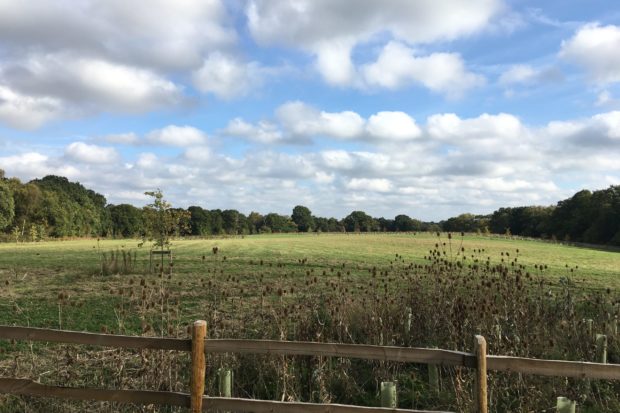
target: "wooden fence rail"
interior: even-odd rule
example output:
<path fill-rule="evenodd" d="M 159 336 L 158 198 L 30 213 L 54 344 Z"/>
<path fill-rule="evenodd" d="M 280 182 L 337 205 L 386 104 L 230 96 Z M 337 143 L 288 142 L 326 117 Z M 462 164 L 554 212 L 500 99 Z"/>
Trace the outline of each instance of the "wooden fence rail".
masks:
<path fill-rule="evenodd" d="M 193 411 L 218 410 L 229 410 L 263 412 L 336 412 L 340 413 L 357 412 L 424 412 L 417 410 L 387 409 L 329 404 L 295 403 L 226 398 L 201 397 L 204 390 L 204 379 L 200 380 L 206 368 L 203 353 L 242 353 L 351 358 L 473 368 L 478 370 L 477 390 L 478 398 L 486 398 L 486 371 L 500 371 L 548 376 L 614 380 L 620 380 L 620 365 L 558 360 L 546 360 L 486 354 L 478 350 L 474 353 L 435 349 L 331 343 L 299 342 L 266 340 L 205 339 L 206 332 L 199 332 L 197 328 L 207 328 L 202 322 L 195 322 L 192 339 L 141 337 L 91 333 L 24 327 L 0 326 L 0 339 L 6 339 L 68 343 L 127 348 L 170 350 L 192 352 L 193 368 L 192 395 L 182 393 L 130 390 L 78 389 L 43 385 L 27 379 L 0 378 L 0 393 L 5 393 L 84 400 L 100 400 L 144 404 L 162 404 L 192 407 Z M 478 412 L 486 412 L 486 404 L 480 399 Z M 475 342 L 479 345 L 484 339 L 478 335 Z"/>
<path fill-rule="evenodd" d="M 472 368 L 476 368 L 476 360 L 475 355 L 469 353 L 439 349 L 351 344 L 283 341 L 267 340 L 221 339 L 208 339 L 205 345 L 205 352 L 210 353 L 239 353 L 318 356 L 348 358 L 428 364 L 437 364 L 445 366 L 460 366 Z"/>
<path fill-rule="evenodd" d="M 0 326 L 0 339 L 7 339 L 37 341 L 55 342 L 77 344 L 104 346 L 108 347 L 127 348 L 152 349 L 186 351 L 191 351 L 191 339 L 162 338 L 131 336 L 92 333 L 27 327 Z"/>
<path fill-rule="evenodd" d="M 98 401 L 106 401 L 122 403 L 167 405 L 173 406 L 190 407 L 192 395 L 185 393 L 136 390 L 116 390 L 85 388 L 73 388 L 45 385 L 26 379 L 0 378 L 0 393 L 31 396 L 60 398 L 73 400 Z M 304 413 L 312 412 L 323 413 L 450 413 L 435 411 L 368 407 L 336 404 L 320 404 L 296 402 L 282 402 L 246 399 L 202 396 L 202 411 L 225 410 L 277 413 L 281 412 Z"/>

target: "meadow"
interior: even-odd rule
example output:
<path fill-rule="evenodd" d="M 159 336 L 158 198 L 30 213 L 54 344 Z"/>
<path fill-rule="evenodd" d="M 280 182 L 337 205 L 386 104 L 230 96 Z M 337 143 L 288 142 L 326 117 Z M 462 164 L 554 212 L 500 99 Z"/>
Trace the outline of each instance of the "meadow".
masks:
<path fill-rule="evenodd" d="M 304 234 L 258 235 L 229 238 L 173 240 L 173 258 L 150 260 L 148 246 L 138 247 L 139 240 L 101 240 L 93 239 L 0 245 L 0 324 L 133 334 L 186 337 L 188 325 L 196 319 L 207 319 L 210 337 L 261 338 L 432 347 L 469 351 L 474 333 L 487 336 L 491 353 L 546 358 L 593 361 L 595 354 L 584 319 L 592 319 L 595 332 L 607 332 L 620 311 L 620 253 L 541 242 L 458 234 L 387 234 Z M 399 380 L 401 407 L 466 411 L 471 405 L 471 375 L 457 369 L 441 369 L 439 391 L 430 390 L 424 367 L 388 363 L 306 358 L 221 355 L 212 360 L 208 391 L 216 393 L 215 368 L 228 367 L 235 371 L 235 393 L 241 396 L 271 399 L 376 404 L 376 389 L 380 380 Z M 139 352 L 105 352 L 93 349 L 80 350 L 67 346 L 0 342 L 0 374 L 12 373 L 51 381 L 59 379 L 84 384 L 183 390 L 186 359 L 164 353 L 148 357 Z M 583 383 L 579 381 L 495 374 L 492 383 L 492 411 L 539 411 L 558 395 L 570 396 L 591 411 L 611 412 L 620 410 L 619 383 Z M 41 411 L 78 411 L 84 404 L 6 398 L 10 406 L 40 406 Z M 609 336 L 609 362 L 620 362 L 617 338 Z M 116 407 L 97 404 L 98 411 L 115 411 Z M 146 357 L 152 370 L 139 370 Z"/>

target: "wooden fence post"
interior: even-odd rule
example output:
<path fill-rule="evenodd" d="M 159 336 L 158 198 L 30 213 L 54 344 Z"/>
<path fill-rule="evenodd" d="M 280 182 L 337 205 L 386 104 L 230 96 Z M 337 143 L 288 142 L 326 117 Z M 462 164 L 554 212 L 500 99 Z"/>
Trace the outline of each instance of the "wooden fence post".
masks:
<path fill-rule="evenodd" d="M 485 338 L 480 335 L 476 335 L 474 344 L 475 354 L 477 359 L 476 380 L 476 386 L 475 384 L 477 411 L 479 413 L 488 413 L 487 379 L 487 367 L 486 352 L 487 346 Z"/>
<path fill-rule="evenodd" d="M 593 334 L 593 319 L 586 319 L 585 321 L 586 325 L 586 329 L 588 337 L 590 337 L 590 339 L 594 337 Z"/>
<path fill-rule="evenodd" d="M 596 334 L 596 362 L 601 363 L 607 363 L 607 336 L 603 334 Z"/>
<path fill-rule="evenodd" d="M 435 395 L 439 393 L 439 369 L 438 365 L 434 364 L 428 364 L 428 376 L 429 388 L 431 392 L 434 396 Z"/>
<path fill-rule="evenodd" d="M 381 407 L 390 408 L 397 408 L 397 388 L 395 382 L 381 382 Z"/>
<path fill-rule="evenodd" d="M 576 402 L 569 399 L 565 397 L 557 397 L 556 409 L 557 413 L 575 413 L 576 409 Z"/>
<path fill-rule="evenodd" d="M 198 413 L 202 411 L 202 399 L 204 394 L 205 384 L 206 365 L 205 348 L 205 342 L 207 334 L 207 325 L 205 320 L 199 320 L 194 322 L 192 330 L 192 358 L 191 389 L 191 413 Z"/>
<path fill-rule="evenodd" d="M 232 397 L 232 370 L 223 368 L 217 370 L 218 379 L 219 397 L 228 397 L 228 398 Z"/>

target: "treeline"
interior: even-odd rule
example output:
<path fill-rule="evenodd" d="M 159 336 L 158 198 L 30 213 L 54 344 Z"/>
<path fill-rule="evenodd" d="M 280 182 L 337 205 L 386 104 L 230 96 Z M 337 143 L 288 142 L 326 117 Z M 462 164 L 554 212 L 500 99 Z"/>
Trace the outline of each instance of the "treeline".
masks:
<path fill-rule="evenodd" d="M 607 189 L 595 191 L 582 190 L 570 198 L 559 202 L 554 206 L 529 206 L 510 208 L 501 208 L 489 215 L 464 214 L 439 222 L 424 222 L 402 214 L 392 218 L 375 218 L 362 211 L 354 211 L 343 219 L 316 217 L 306 206 L 295 206 L 290 216 L 271 213 L 264 215 L 254 211 L 247 215 L 235 210 L 206 209 L 199 206 L 190 206 L 185 212 L 176 232 L 178 236 L 199 236 L 299 232 L 396 232 L 439 231 L 493 233 L 599 244 L 620 245 L 620 186 L 612 186 Z M 50 238 L 95 236 L 117 238 L 141 237 L 146 232 L 145 209 L 126 204 L 108 204 L 105 197 L 63 177 L 49 176 L 23 183 L 16 178 L 6 178 L 0 169 L 0 229 L 5 239 L 32 241 Z"/>

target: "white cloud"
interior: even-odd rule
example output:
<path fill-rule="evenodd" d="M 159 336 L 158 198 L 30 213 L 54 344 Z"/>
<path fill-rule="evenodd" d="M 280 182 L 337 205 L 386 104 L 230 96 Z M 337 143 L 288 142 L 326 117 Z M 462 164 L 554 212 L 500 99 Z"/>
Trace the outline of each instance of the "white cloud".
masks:
<path fill-rule="evenodd" d="M 506 144 L 526 136 L 526 131 L 518 118 L 513 115 L 502 113 L 497 115 L 483 114 L 475 118 L 463 119 L 452 113 L 446 114 L 438 114 L 430 116 L 427 121 L 427 131 L 431 137 L 456 143 L 467 141 L 498 140 L 497 145 Z"/>
<path fill-rule="evenodd" d="M 52 96 L 68 105 L 73 105 L 76 111 L 85 106 L 91 106 L 100 110 L 140 112 L 177 103 L 181 100 L 181 91 L 180 87 L 149 70 L 109 62 L 104 60 L 81 57 L 63 53 L 63 54 L 34 55 L 23 61 L 8 63 L 0 73 L 0 77 L 22 93 L 33 96 Z"/>
<path fill-rule="evenodd" d="M 248 3 L 246 12 L 250 31 L 256 40 L 265 44 L 280 44 L 310 47 L 332 39 L 344 39 L 351 38 L 358 42 L 382 32 L 390 32 L 395 37 L 411 43 L 426 43 L 444 40 L 451 40 L 474 33 L 484 28 L 493 16 L 501 10 L 502 2 L 498 0 L 447 0 L 439 2 L 414 2 L 406 0 L 387 0 L 379 2 L 373 1 L 344 0 L 336 2 L 328 0 L 304 0 L 293 2 L 284 2 L 277 0 L 253 0 Z"/>
<path fill-rule="evenodd" d="M 357 75 L 355 67 L 351 59 L 351 53 L 353 42 L 347 39 L 342 40 L 338 39 L 330 39 L 318 43 L 313 49 L 317 56 L 316 67 L 328 83 L 338 86 L 347 86 L 355 83 Z"/>
<path fill-rule="evenodd" d="M 560 57 L 564 58 L 577 64 L 584 67 L 589 73 L 592 80 L 598 83 L 603 84 L 615 83 L 620 81 L 620 48 L 620 27 L 612 25 L 602 26 L 596 23 L 585 25 L 578 30 L 573 37 L 568 40 L 562 42 Z"/>
<path fill-rule="evenodd" d="M 518 64 L 510 67 L 501 74 L 498 80 L 498 84 L 506 89 L 504 94 L 507 98 L 514 96 L 516 92 L 513 88 L 516 86 L 525 87 L 535 87 L 548 84 L 560 82 L 564 80 L 564 75 L 558 68 L 553 66 L 537 67 L 525 64 Z"/>
<path fill-rule="evenodd" d="M 533 81 L 536 77 L 538 73 L 533 67 L 529 65 L 520 64 L 513 66 L 507 70 L 500 76 L 499 81 L 500 84 L 505 85 L 529 83 Z"/>
<path fill-rule="evenodd" d="M 137 158 L 136 163 L 136 164 L 139 168 L 146 169 L 152 168 L 158 165 L 159 159 L 154 153 L 150 153 L 146 152 L 148 153 L 140 153 Z"/>
<path fill-rule="evenodd" d="M 74 142 L 65 147 L 65 156 L 77 162 L 92 164 L 107 164 L 116 162 L 119 158 L 118 152 L 113 147 L 104 147 L 95 145 L 87 144 L 83 142 Z"/>
<path fill-rule="evenodd" d="M 620 100 L 616 98 L 607 90 L 603 90 L 598 94 L 597 99 L 595 103 L 596 106 L 609 107 L 616 107 L 620 105 Z"/>
<path fill-rule="evenodd" d="M 196 147 L 189 148 L 184 152 L 184 156 L 188 161 L 197 163 L 201 164 L 205 163 L 209 161 L 213 158 L 213 154 L 211 149 L 206 146 L 200 146 Z"/>
<path fill-rule="evenodd" d="M 392 183 L 387 179 L 377 178 L 373 179 L 359 178 L 354 178 L 346 183 L 346 188 L 351 190 L 358 191 L 390 192 L 393 188 Z"/>
<path fill-rule="evenodd" d="M 317 135 L 324 135 L 335 138 L 342 139 L 352 139 L 358 137 L 363 132 L 364 120 L 356 113 L 351 111 L 335 112 L 330 112 L 320 111 L 300 101 L 286 103 L 279 107 L 276 113 L 278 118 L 284 129 L 294 135 L 305 137 Z"/>
<path fill-rule="evenodd" d="M 207 57 L 200 68 L 193 73 L 193 80 L 194 84 L 200 91 L 212 93 L 222 98 L 227 99 L 246 95 L 252 90 L 256 88 L 262 84 L 266 69 L 262 68 L 257 62 L 244 62 L 232 57 L 218 52 L 214 52 Z"/>
<path fill-rule="evenodd" d="M 400 212 L 424 219 L 439 219 L 465 212 L 488 213 L 500 207 L 534 204 L 552 204 L 570 195 L 582 187 L 597 188 L 620 181 L 620 164 L 617 159 L 620 146 L 620 111 L 609 111 L 585 118 L 551 122 L 541 127 L 527 125 L 511 114 L 484 114 L 472 117 L 461 117 L 455 114 L 436 114 L 419 124 L 413 123 L 419 130 L 417 137 L 387 145 L 383 139 L 364 140 L 363 150 L 354 150 L 358 145 L 340 145 L 341 149 L 326 149 L 309 146 L 295 147 L 293 153 L 273 147 L 269 150 L 255 149 L 235 156 L 225 155 L 202 140 L 180 140 L 191 145 L 169 152 L 153 153 L 125 154 L 125 167 L 114 156 L 113 149 L 82 142 L 69 145 L 64 153 L 45 152 L 39 148 L 26 153 L 0 157 L 0 165 L 8 174 L 27 179 L 53 174 L 64 175 L 109 196 L 111 202 L 135 202 L 140 205 L 145 200 L 129 198 L 157 187 L 162 188 L 175 206 L 201 205 L 210 208 L 235 208 L 245 213 L 251 211 L 289 213 L 295 204 L 308 205 L 315 215 L 344 217 L 352 210 L 361 209 L 373 215 L 391 217 Z M 407 124 L 407 114 L 380 112 L 375 115 L 388 125 L 399 125 L 398 117 Z M 369 125 L 378 123 L 370 117 L 363 124 L 361 136 L 369 135 Z M 321 113 L 337 113 L 314 109 L 315 120 L 322 119 Z M 176 133 L 169 133 L 164 142 L 175 141 Z M 107 158 L 111 163 L 92 163 Z"/>
<path fill-rule="evenodd" d="M 64 176 L 70 179 L 77 179 L 85 169 L 67 164 L 63 158 L 52 155 L 48 155 L 33 151 L 3 157 L 0 157 L 0 162 L 1 168 L 7 171 L 7 175 L 17 176 L 24 180 L 28 180 L 42 177 L 49 174 Z"/>
<path fill-rule="evenodd" d="M 380 139 L 399 141 L 414 139 L 420 136 L 422 132 L 413 118 L 403 112 L 395 111 L 391 112 L 383 111 L 371 116 L 368 120 L 366 128 L 369 134 L 374 137 Z"/>
<path fill-rule="evenodd" d="M 45 96 L 28 96 L 17 92 L 7 87 L 0 85 L 0 121 L 7 124 L 12 127 L 23 129 L 33 129 L 38 127 L 43 124 L 64 114 L 65 110 L 62 102 L 56 98 Z"/>
<path fill-rule="evenodd" d="M 347 170 L 352 169 L 355 164 L 355 162 L 352 156 L 349 152 L 342 150 L 328 150 L 322 152 L 321 155 L 322 160 L 327 167 L 331 169 L 338 170 Z"/>
<path fill-rule="evenodd" d="M 550 139 L 556 140 L 561 140 L 564 145 L 569 146 L 574 151 L 576 147 L 580 148 L 580 151 L 584 156 L 586 151 L 611 150 L 618 150 L 620 147 L 620 111 L 609 112 L 598 114 L 586 119 L 567 121 L 557 121 L 551 122 L 542 130 Z"/>
<path fill-rule="evenodd" d="M 185 102 L 183 87 L 170 79 L 185 79 L 189 73 L 199 69 L 206 55 L 228 52 L 236 43 L 237 37 L 232 19 L 225 4 L 220 0 L 154 0 L 144 7 L 124 0 L 87 0 L 51 2 L 24 0 L 18 2 L 0 1 L 0 38 L 2 42 L 2 63 L 0 67 L 0 122 L 19 128 L 36 128 L 52 120 L 60 118 L 86 116 L 99 112 L 136 113 L 179 105 Z"/>
<path fill-rule="evenodd" d="M 372 115 L 367 120 L 354 111 L 329 112 L 320 110 L 301 101 L 293 101 L 281 105 L 276 111 L 277 123 L 262 120 L 256 124 L 249 123 L 240 118 L 233 119 L 223 131 L 224 135 L 240 137 L 257 142 L 266 144 L 282 142 L 306 143 L 317 137 L 323 137 L 340 140 L 354 140 L 380 142 L 398 142 L 407 141 L 417 138 L 421 135 L 421 130 L 413 118 L 404 112 L 394 111 L 382 111 Z"/>
<path fill-rule="evenodd" d="M 147 143 L 174 146 L 185 146 L 200 145 L 206 142 L 207 137 L 205 133 L 198 129 L 190 126 L 184 126 L 170 125 L 160 129 L 151 131 L 146 136 Z"/>
<path fill-rule="evenodd" d="M 370 87 L 382 87 L 392 89 L 397 89 L 414 82 L 421 84 L 433 91 L 446 95 L 453 98 L 459 97 L 465 92 L 470 89 L 484 84 L 484 77 L 467 71 L 464 63 L 459 55 L 454 53 L 434 53 L 428 56 L 414 56 L 414 50 L 401 43 L 392 41 L 383 48 L 376 62 L 362 66 L 361 71 L 364 84 Z"/>
<path fill-rule="evenodd" d="M 492 17 L 496 16 L 503 8 L 502 0 L 449 0 L 438 2 L 419 2 L 403 0 L 369 1 L 346 0 L 335 2 L 328 0 L 304 0 L 293 2 L 284 2 L 276 0 L 253 0 L 248 2 L 246 13 L 251 34 L 262 45 L 283 45 L 303 49 L 316 56 L 317 68 L 328 83 L 344 86 L 355 86 L 357 82 L 356 70 L 351 59 L 351 52 L 355 47 L 387 32 L 397 41 L 412 44 L 423 44 L 455 39 L 475 33 L 488 26 Z M 424 73 L 428 67 L 441 61 L 459 66 L 451 75 L 463 72 L 462 62 L 455 58 L 447 58 L 450 54 L 440 55 L 417 61 L 417 81 L 426 86 L 431 85 L 435 90 L 448 91 L 440 85 L 447 83 L 445 77 L 435 83 Z M 370 79 L 376 86 L 393 87 L 378 81 L 378 77 L 373 75 Z M 465 90 L 474 79 L 470 76 L 460 79 L 468 81 Z"/>
<path fill-rule="evenodd" d="M 251 124 L 240 118 L 235 118 L 229 122 L 228 126 L 223 131 L 226 135 L 245 138 L 257 142 L 267 144 L 279 142 L 284 138 L 282 133 L 275 124 L 265 121 L 261 121 L 256 125 Z"/>
<path fill-rule="evenodd" d="M 228 16 L 225 5 L 219 0 L 154 0 L 148 3 L 148 7 L 140 8 L 136 4 L 122 0 L 108 0 L 103 2 L 95 0 L 82 0 L 71 2 L 42 2 L 34 0 L 22 0 L 18 2 L 0 1 L 0 36 L 3 40 L 3 45 L 16 53 L 29 53 L 34 50 L 44 53 L 73 52 L 80 54 L 86 52 L 101 59 L 117 61 L 130 65 L 146 66 L 167 69 L 186 69 L 198 66 L 205 52 L 229 46 L 235 41 L 236 35 Z"/>

